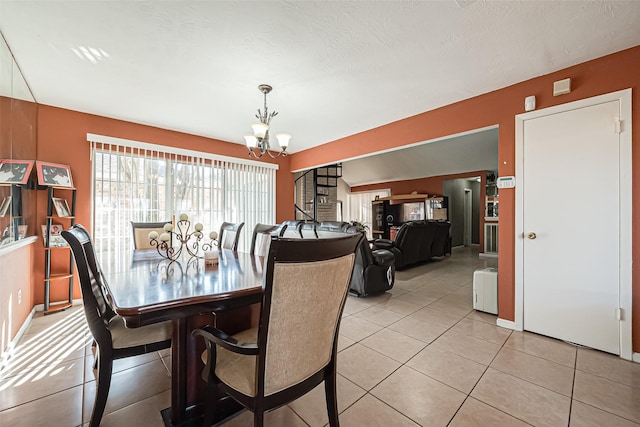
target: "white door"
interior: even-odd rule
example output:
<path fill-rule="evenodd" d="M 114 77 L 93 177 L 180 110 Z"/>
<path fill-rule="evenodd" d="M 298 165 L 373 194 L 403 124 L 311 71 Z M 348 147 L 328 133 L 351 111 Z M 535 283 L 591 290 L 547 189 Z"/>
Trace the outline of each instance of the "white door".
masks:
<path fill-rule="evenodd" d="M 616 121 L 620 116 L 620 101 L 615 100 L 525 120 L 523 127 L 522 214 L 523 328 L 527 330 L 620 355 L 620 322 L 618 318 L 620 303 L 620 136 L 616 129 Z"/>

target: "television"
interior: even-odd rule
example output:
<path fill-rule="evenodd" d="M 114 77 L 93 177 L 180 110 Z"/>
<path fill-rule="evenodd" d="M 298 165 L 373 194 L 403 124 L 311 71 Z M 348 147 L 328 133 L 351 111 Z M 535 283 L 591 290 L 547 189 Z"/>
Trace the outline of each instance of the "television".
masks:
<path fill-rule="evenodd" d="M 425 202 L 411 202 L 409 203 L 402 203 L 402 213 L 401 217 L 402 223 L 410 221 L 423 220 L 425 219 Z"/>

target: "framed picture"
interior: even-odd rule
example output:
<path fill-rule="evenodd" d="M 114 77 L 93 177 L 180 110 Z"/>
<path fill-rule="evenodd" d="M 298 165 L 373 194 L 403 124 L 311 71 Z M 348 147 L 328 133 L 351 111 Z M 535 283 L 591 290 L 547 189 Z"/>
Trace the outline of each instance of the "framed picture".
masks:
<path fill-rule="evenodd" d="M 6 160 L 0 160 L 0 184 L 25 184 L 27 183 L 35 161 L 27 160 Z"/>
<path fill-rule="evenodd" d="M 66 165 L 36 161 L 36 167 L 38 178 L 38 185 L 43 186 L 69 188 L 73 188 L 73 185 L 70 167 Z"/>
<path fill-rule="evenodd" d="M 67 217 L 71 216 L 71 212 L 68 205 L 66 200 L 61 198 L 52 198 L 53 204 L 57 214 L 60 217 Z"/>
<path fill-rule="evenodd" d="M 14 240 L 9 227 L 8 225 L 4 230 L 0 238 L 0 245 L 4 245 L 10 243 Z"/>
<path fill-rule="evenodd" d="M 61 235 L 61 231 L 63 230 L 63 226 L 59 224 L 52 224 L 50 228 L 49 241 L 49 247 L 55 247 L 68 246 L 67 242 L 64 239 Z M 47 225 L 41 225 L 42 235 L 44 243 L 46 244 L 46 235 Z"/>
<path fill-rule="evenodd" d="M 3 199 L 2 204 L 0 204 L 0 217 L 2 217 L 6 216 L 8 212 L 11 205 L 11 196 L 8 196 Z"/>

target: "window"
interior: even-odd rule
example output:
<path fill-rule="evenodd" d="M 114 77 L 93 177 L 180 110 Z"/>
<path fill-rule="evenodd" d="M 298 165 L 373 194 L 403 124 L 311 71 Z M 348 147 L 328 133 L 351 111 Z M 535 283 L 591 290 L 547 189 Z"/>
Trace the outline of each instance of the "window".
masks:
<path fill-rule="evenodd" d="M 188 214 L 193 225 L 198 222 L 203 224 L 206 236 L 210 231 L 218 231 L 222 222 L 245 222 L 238 250 L 248 250 L 253 228 L 257 223 L 275 224 L 275 179 L 276 165 L 226 157 L 156 145 L 88 134 L 92 149 L 93 217 L 94 223 L 93 232 L 96 251 L 130 250 L 133 246 L 130 221 L 147 222 L 172 221 L 173 217 L 184 213 Z"/>
<path fill-rule="evenodd" d="M 372 238 L 371 228 L 372 224 L 372 207 L 371 203 L 375 198 L 377 196 L 381 198 L 390 196 L 390 190 L 386 189 L 387 190 L 380 190 L 363 192 L 347 193 L 346 221 L 358 221 L 367 226 L 368 226 L 367 233 L 368 239 Z"/>

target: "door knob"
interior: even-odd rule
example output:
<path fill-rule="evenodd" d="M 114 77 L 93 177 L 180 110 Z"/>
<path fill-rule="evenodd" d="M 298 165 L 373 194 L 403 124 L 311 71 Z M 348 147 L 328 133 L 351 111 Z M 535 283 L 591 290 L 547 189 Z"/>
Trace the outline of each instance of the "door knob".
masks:
<path fill-rule="evenodd" d="M 527 237 L 530 239 L 536 239 L 536 233 L 532 232 L 529 232 Z"/>

